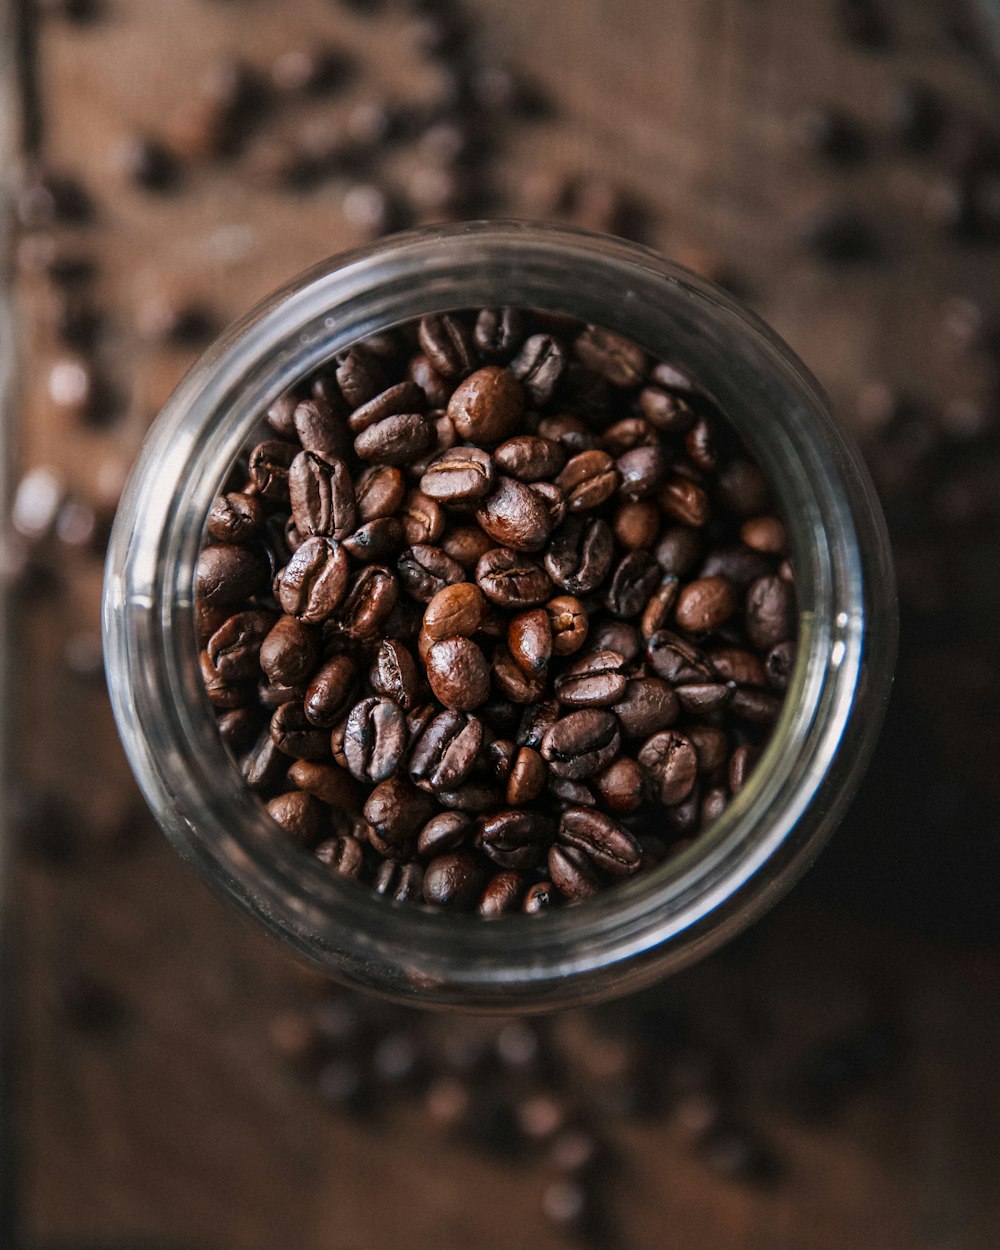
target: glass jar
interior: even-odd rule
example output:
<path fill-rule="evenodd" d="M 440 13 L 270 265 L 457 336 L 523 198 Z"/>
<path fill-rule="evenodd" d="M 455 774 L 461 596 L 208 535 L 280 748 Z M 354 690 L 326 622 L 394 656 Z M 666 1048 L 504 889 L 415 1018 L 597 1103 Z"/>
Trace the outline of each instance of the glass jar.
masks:
<path fill-rule="evenodd" d="M 767 327 L 712 284 L 631 243 L 559 228 L 523 223 L 473 223 L 409 232 L 327 261 L 267 298 L 212 345 L 177 388 L 149 433 L 121 503 L 108 554 L 104 607 L 107 673 L 113 707 L 129 759 L 152 810 L 174 845 L 208 881 L 333 976 L 407 1001 L 504 1012 L 580 1004 L 633 990 L 697 959 L 735 933 L 777 899 L 808 865 L 840 819 L 872 749 L 891 682 L 896 626 L 892 573 L 884 524 L 867 471 L 835 422 L 814 379 Z M 425 314 L 499 304 L 545 309 L 611 328 L 690 372 L 714 397 L 772 479 L 790 531 L 800 613 L 797 658 L 780 720 L 751 780 L 709 830 L 669 862 L 579 905 L 487 921 L 391 903 L 282 844 L 275 827 L 221 744 L 199 675 L 193 611 L 194 570 L 209 505 L 270 402 L 353 341 Z"/>

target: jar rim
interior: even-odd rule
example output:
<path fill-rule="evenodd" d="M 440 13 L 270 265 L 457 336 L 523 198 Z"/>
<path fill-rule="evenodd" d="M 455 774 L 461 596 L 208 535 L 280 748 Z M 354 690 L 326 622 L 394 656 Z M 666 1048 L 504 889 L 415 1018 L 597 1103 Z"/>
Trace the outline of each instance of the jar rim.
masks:
<path fill-rule="evenodd" d="M 867 472 L 805 367 L 763 322 L 714 285 L 636 244 L 559 227 L 520 222 L 479 222 L 414 230 L 322 262 L 275 292 L 224 333 L 186 375 L 151 429 L 123 497 L 108 553 L 103 609 L 108 683 L 119 731 L 140 786 L 176 848 L 212 883 L 334 975 L 409 1001 L 508 1011 L 584 1002 L 640 986 L 718 945 L 785 891 L 830 834 L 867 762 L 887 699 L 895 648 L 893 582 L 883 521 Z M 197 676 L 193 618 L 194 567 L 210 500 L 266 404 L 349 343 L 420 314 L 505 303 L 565 312 L 625 334 L 655 355 L 695 367 L 770 475 L 789 521 L 800 592 L 800 648 L 783 711 L 760 764 L 717 822 L 676 859 L 585 902 L 532 917 L 468 918 L 397 905 L 330 875 L 306 856 L 275 854 L 274 825 L 226 755 Z"/>

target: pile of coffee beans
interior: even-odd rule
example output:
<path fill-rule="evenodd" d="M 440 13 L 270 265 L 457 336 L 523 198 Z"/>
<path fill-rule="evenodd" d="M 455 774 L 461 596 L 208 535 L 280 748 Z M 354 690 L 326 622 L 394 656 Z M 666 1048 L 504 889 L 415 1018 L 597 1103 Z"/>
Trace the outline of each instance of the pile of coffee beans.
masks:
<path fill-rule="evenodd" d="M 688 375 L 605 329 L 511 308 L 432 316 L 352 347 L 267 410 L 265 433 L 211 507 L 197 573 L 197 622 L 204 682 L 225 742 L 284 834 L 338 873 L 367 882 L 381 895 L 491 916 L 586 898 L 611 883 L 654 868 L 715 821 L 747 778 L 778 716 L 794 658 L 796 606 L 784 524 L 774 512 L 771 486 L 709 396 Z"/>

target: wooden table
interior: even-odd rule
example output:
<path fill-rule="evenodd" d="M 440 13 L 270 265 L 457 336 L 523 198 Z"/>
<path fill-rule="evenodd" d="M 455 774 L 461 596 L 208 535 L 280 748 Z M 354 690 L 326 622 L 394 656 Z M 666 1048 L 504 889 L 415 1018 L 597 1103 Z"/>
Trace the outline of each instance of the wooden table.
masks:
<path fill-rule="evenodd" d="M 174 1246 L 218 1250 L 556 1247 L 567 1243 L 537 1217 L 544 1176 L 538 1168 L 483 1161 L 428 1133 L 425 1119 L 406 1106 L 380 1126 L 333 1117 L 287 1076 L 267 1040 L 271 1017 L 303 994 L 287 955 L 208 895 L 138 812 L 102 690 L 66 676 L 60 660 L 69 637 L 98 629 L 99 560 L 81 556 L 62 565 L 63 593 L 21 603 L 11 720 L 19 726 L 14 771 L 42 788 L 68 789 L 84 802 L 83 853 L 61 867 L 21 854 L 8 893 L 16 963 L 18 1186 L 22 1234 L 27 1245 Z M 891 135 L 891 95 L 901 78 L 918 77 L 985 118 L 998 110 L 996 75 L 943 38 L 948 0 L 918 0 L 892 8 L 896 50 L 880 56 L 841 43 L 826 0 L 551 0 L 545 5 L 474 0 L 482 43 L 544 84 L 556 108 L 547 122 L 509 126 L 494 170 L 506 204 L 516 211 L 523 171 L 589 172 L 610 177 L 649 209 L 646 238 L 667 253 L 738 272 L 749 299 L 814 369 L 849 422 L 864 379 L 902 384 L 931 403 L 985 394 L 996 381 L 985 364 L 947 354 L 940 331 L 942 304 L 951 295 L 997 301 L 998 252 L 949 246 L 922 210 L 937 177 L 934 162 L 901 154 Z M 880 806 L 893 778 L 880 773 L 827 867 L 737 945 L 678 979 L 676 995 L 738 1059 L 751 1108 L 787 1161 L 788 1178 L 771 1190 L 740 1186 L 705 1173 L 669 1121 L 631 1126 L 619 1134 L 626 1164 L 615 1191 L 622 1249 L 993 1250 L 1000 1234 L 999 958 L 882 923 L 877 906 L 897 916 L 897 871 L 910 855 L 899 826 Z M 28 55 L 40 113 L 39 147 L 47 164 L 82 174 L 96 195 L 95 222 L 65 235 L 100 258 L 96 289 L 110 322 L 99 356 L 124 398 L 111 428 L 70 421 L 45 394 L 50 367 L 64 352 L 52 338 L 47 282 L 22 269 L 15 288 L 20 310 L 18 454 L 22 465 L 52 464 L 85 499 L 125 468 L 191 352 L 144 343 L 135 319 L 150 291 L 194 291 L 224 322 L 299 268 L 360 240 L 341 212 L 342 187 L 335 182 L 305 195 L 247 189 L 232 164 L 195 164 L 175 195 L 155 197 L 124 184 L 115 146 L 136 128 L 155 130 L 221 51 L 266 68 L 279 52 L 320 36 L 351 47 L 364 68 L 344 98 L 362 99 L 373 80 L 406 94 L 429 88 L 426 69 L 407 46 L 398 17 L 362 18 L 323 0 L 268 4 L 261 0 L 109 0 L 99 22 L 43 21 Z M 774 1103 L 774 1075 L 812 1042 L 864 1017 L 873 1004 L 889 1004 L 908 1042 L 899 1070 L 822 1130 L 798 1125 Z M 799 245 L 799 225 L 829 197 L 858 206 L 881 233 L 882 260 L 848 269 L 818 265 Z M 874 157 L 837 173 L 803 153 L 793 119 L 815 102 L 840 103 L 864 125 Z M 110 1034 L 67 1029 L 59 986 L 81 971 L 112 987 L 128 1008 Z M 904 649 L 899 721 L 919 703 L 914 655 Z M 876 904 L 859 917 L 844 905 L 853 875 Z M 986 829 L 993 809 L 967 776 L 964 790 Z M 917 896 L 934 882 L 931 868 L 904 877 Z M 935 758 L 946 780 L 962 775 L 962 760 Z M 137 829 L 125 850 L 112 837 L 123 825 Z"/>

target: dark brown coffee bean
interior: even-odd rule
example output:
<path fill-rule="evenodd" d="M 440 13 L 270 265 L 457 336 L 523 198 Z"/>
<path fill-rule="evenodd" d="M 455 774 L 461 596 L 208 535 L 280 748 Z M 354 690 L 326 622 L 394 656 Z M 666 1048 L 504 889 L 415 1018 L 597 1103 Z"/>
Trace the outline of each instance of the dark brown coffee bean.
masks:
<path fill-rule="evenodd" d="M 696 468 L 708 473 L 714 472 L 718 462 L 718 449 L 714 424 L 706 417 L 702 415 L 685 435 L 685 447 L 690 461 Z"/>
<path fill-rule="evenodd" d="M 240 771 L 244 781 L 251 790 L 258 791 L 271 790 L 283 783 L 289 764 L 288 756 L 279 750 L 272 737 L 269 725 L 258 738 L 256 742 L 240 760 Z"/>
<path fill-rule="evenodd" d="M 479 560 L 494 547 L 494 541 L 477 526 L 463 526 L 452 527 L 441 538 L 441 544 L 446 553 L 455 560 L 468 572 L 474 571 Z"/>
<path fill-rule="evenodd" d="M 515 740 L 519 746 L 527 746 L 536 750 L 540 750 L 542 738 L 549 727 L 557 721 L 562 713 L 562 709 L 557 700 L 551 698 L 541 700 L 523 710 Z"/>
<path fill-rule="evenodd" d="M 565 519 L 567 510 L 565 498 L 559 488 L 553 482 L 536 482 L 529 485 L 529 490 L 539 497 L 548 515 L 549 529 L 553 530 L 562 524 Z"/>
<path fill-rule="evenodd" d="M 729 751 L 729 742 L 726 732 L 717 726 L 699 723 L 685 725 L 683 732 L 694 746 L 698 759 L 698 767 L 700 774 L 712 773 L 726 764 Z"/>
<path fill-rule="evenodd" d="M 422 415 L 413 413 L 390 416 L 369 426 L 354 439 L 354 451 L 360 459 L 386 465 L 405 465 L 415 460 L 432 448 L 435 438 L 434 426 Z"/>
<path fill-rule="evenodd" d="M 217 497 L 213 502 L 206 523 L 207 531 L 217 542 L 235 544 L 246 542 L 258 536 L 264 525 L 264 511 L 259 498 L 239 493 L 230 493 Z"/>
<path fill-rule="evenodd" d="M 501 608 L 516 610 L 542 605 L 551 597 L 554 587 L 542 567 L 528 556 L 506 547 L 495 547 L 481 557 L 476 567 L 475 579 L 486 598 Z"/>
<path fill-rule="evenodd" d="M 261 643 L 259 653 L 260 666 L 270 683 L 294 686 L 307 682 L 316 666 L 320 651 L 320 640 L 315 630 L 294 616 L 286 614 L 276 622 Z"/>
<path fill-rule="evenodd" d="M 280 437 L 287 440 L 293 440 L 297 437 L 294 422 L 294 411 L 299 401 L 294 392 L 287 392 L 276 400 L 266 411 L 265 418 L 267 425 Z"/>
<path fill-rule="evenodd" d="M 687 478 L 675 475 L 664 484 L 658 494 L 660 505 L 666 516 L 680 524 L 695 527 L 704 526 L 708 521 L 711 511 L 711 505 L 707 494 L 701 487 Z"/>
<path fill-rule="evenodd" d="M 544 545 L 549 535 L 551 524 L 547 507 L 532 488 L 514 479 L 502 476 L 497 479 L 493 492 L 481 503 L 475 515 L 480 525 L 498 544 L 520 551 L 536 551 Z"/>
<path fill-rule="evenodd" d="M 396 517 L 382 517 L 361 526 L 342 540 L 342 546 L 349 555 L 360 562 L 384 563 L 396 557 L 406 542 L 402 524 Z"/>
<path fill-rule="evenodd" d="M 429 602 L 423 618 L 423 627 L 431 640 L 438 641 L 450 636 L 471 637 L 481 626 L 486 605 L 480 588 L 471 582 L 459 582 L 439 590 Z"/>
<path fill-rule="evenodd" d="M 369 675 L 369 683 L 376 693 L 395 702 L 405 712 L 417 705 L 421 684 L 413 656 L 402 643 L 393 639 L 385 639 L 379 645 Z"/>
<path fill-rule="evenodd" d="M 729 761 L 728 772 L 728 782 L 731 793 L 735 795 L 741 791 L 757 761 L 757 753 L 754 748 L 748 745 L 741 745 L 735 749 Z"/>
<path fill-rule="evenodd" d="M 348 428 L 357 436 L 374 425 L 390 417 L 411 414 L 423 414 L 428 403 L 423 391 L 414 381 L 404 381 L 387 388 L 353 410 L 347 418 Z"/>
<path fill-rule="evenodd" d="M 527 673 L 538 673 L 545 670 L 551 658 L 553 645 L 551 622 L 547 610 L 538 608 L 519 613 L 511 619 L 507 633 L 507 642 L 510 655 L 517 665 Z"/>
<path fill-rule="evenodd" d="M 524 391 L 519 381 L 509 369 L 491 365 L 478 370 L 457 387 L 448 402 L 447 411 L 459 438 L 480 444 L 490 445 L 498 443 L 514 433 L 521 420 L 524 410 Z"/>
<path fill-rule="evenodd" d="M 315 847 L 314 852 L 315 857 L 337 875 L 355 879 L 361 876 L 364 865 L 364 849 L 362 844 L 357 838 L 349 836 L 338 836 L 325 840 Z"/>
<path fill-rule="evenodd" d="M 460 565 L 445 554 L 441 548 L 418 543 L 402 553 L 397 563 L 400 584 L 411 597 L 427 604 L 445 587 L 463 582 L 466 575 Z"/>
<path fill-rule="evenodd" d="M 752 517 L 766 512 L 771 502 L 772 492 L 767 478 L 757 464 L 748 459 L 734 458 L 724 465 L 717 474 L 716 489 L 720 501 L 724 507 L 742 517 Z"/>
<path fill-rule="evenodd" d="M 344 398 L 352 409 L 356 409 L 384 391 L 389 383 L 382 365 L 377 356 L 362 346 L 356 345 L 337 357 L 336 381 Z"/>
<path fill-rule="evenodd" d="M 430 464 L 421 478 L 420 489 L 426 496 L 446 504 L 452 504 L 464 501 L 484 498 L 493 490 L 495 476 L 492 462 L 487 452 L 475 447 L 455 447 L 437 456 Z"/>
<path fill-rule="evenodd" d="M 478 315 L 472 336 L 481 356 L 493 360 L 508 360 L 521 344 L 523 333 L 523 318 L 519 309 L 509 308 L 483 308 Z"/>
<path fill-rule="evenodd" d="M 377 783 L 383 781 L 397 773 L 408 743 L 408 736 L 405 718 L 399 705 L 388 698 L 366 698 L 354 706 L 348 716 L 344 736 L 344 752 L 351 773 L 359 782 Z"/>
<path fill-rule="evenodd" d="M 569 457 L 598 448 L 598 438 L 583 419 L 566 413 L 541 418 L 534 433 L 558 444 Z"/>
<path fill-rule="evenodd" d="M 721 787 L 715 787 L 708 790 L 702 795 L 700 809 L 700 826 L 702 830 L 707 829 L 720 818 L 728 804 L 729 796 L 727 790 Z"/>
<path fill-rule="evenodd" d="M 622 695 L 611 707 L 621 724 L 625 736 L 645 738 L 673 724 L 680 714 L 680 705 L 676 694 L 668 683 L 656 677 L 639 677 L 629 680 Z"/>
<path fill-rule="evenodd" d="M 717 646 L 705 654 L 716 674 L 723 682 L 733 682 L 739 685 L 762 686 L 768 684 L 764 666 L 759 656 L 744 648 L 732 646 Z"/>
<path fill-rule="evenodd" d="M 747 592 L 745 622 L 747 634 L 752 644 L 760 650 L 765 650 L 790 639 L 794 631 L 795 617 L 794 590 L 790 583 L 777 576 L 765 576 L 752 583 Z"/>
<path fill-rule="evenodd" d="M 259 679 L 261 645 L 276 620 L 275 614 L 267 611 L 253 610 L 235 614 L 224 621 L 209 639 L 206 649 L 211 664 L 223 682 L 229 684 Z"/>
<path fill-rule="evenodd" d="M 620 749 L 620 731 L 617 719 L 613 714 L 596 708 L 573 712 L 560 719 L 545 732 L 541 742 L 540 753 L 556 776 L 577 780 L 585 779 L 600 771 L 610 763 Z"/>
<path fill-rule="evenodd" d="M 646 640 L 666 626 L 670 620 L 679 594 L 680 584 L 677 578 L 669 575 L 661 578 L 659 587 L 651 594 L 642 612 L 640 630 L 642 637 Z"/>
<path fill-rule="evenodd" d="M 335 764 L 302 760 L 296 760 L 288 770 L 288 778 L 299 789 L 311 795 L 336 810 L 355 811 L 359 809 L 359 790 L 355 782 L 345 771 Z"/>
<path fill-rule="evenodd" d="M 435 697 L 447 707 L 454 710 L 467 711 L 477 707 L 488 698 L 490 687 L 490 671 L 481 649 L 469 638 L 456 637 L 434 642 L 430 649 L 427 664 L 427 674 Z"/>
<path fill-rule="evenodd" d="M 652 385 L 643 389 L 639 396 L 639 406 L 644 416 L 656 429 L 665 433 L 677 434 L 686 432 L 694 422 L 694 414 L 686 401 L 680 396 L 657 385 Z"/>
<path fill-rule="evenodd" d="M 526 340 L 518 354 L 511 363 L 510 369 L 521 382 L 528 397 L 535 406 L 543 406 L 551 400 L 566 369 L 567 359 L 565 349 L 557 339 L 548 334 L 536 334 Z"/>
<path fill-rule="evenodd" d="M 595 777 L 593 783 L 600 801 L 612 811 L 625 814 L 636 811 L 641 805 L 645 796 L 645 773 L 637 762 L 629 758 L 620 758 L 611 763 L 604 771 Z"/>
<path fill-rule="evenodd" d="M 652 594 L 660 584 L 662 575 L 660 567 L 648 552 L 634 551 L 627 554 L 615 568 L 604 596 L 605 605 L 618 618 L 636 617 L 642 612 Z"/>
<path fill-rule="evenodd" d="M 701 792 L 700 785 L 697 781 L 688 796 L 679 803 L 666 808 L 664 812 L 664 822 L 668 831 L 681 840 L 670 847 L 670 856 L 684 850 L 699 829 Z"/>
<path fill-rule="evenodd" d="M 679 803 L 689 795 L 696 780 L 698 763 L 696 751 L 688 739 L 675 731 L 665 731 L 654 735 L 642 746 L 637 760 L 649 773 L 655 785 L 659 801 L 666 806 Z"/>
<path fill-rule="evenodd" d="M 528 887 L 523 898 L 521 909 L 525 914 L 537 914 L 549 910 L 554 904 L 555 891 L 552 882 L 544 881 Z"/>
<path fill-rule="evenodd" d="M 388 778 L 376 785 L 365 801 L 363 815 L 369 826 L 369 839 L 377 851 L 388 858 L 405 860 L 412 858 L 418 832 L 434 813 L 434 801 L 404 778 L 398 776 Z"/>
<path fill-rule="evenodd" d="M 772 690 L 783 691 L 787 690 L 794 667 L 796 655 L 796 646 L 794 642 L 786 641 L 777 644 L 771 648 L 765 659 L 764 668 L 766 675 L 766 683 Z M 750 684 L 765 684 L 762 682 Z"/>
<path fill-rule="evenodd" d="M 731 697 L 727 702 L 727 708 L 733 716 L 751 723 L 768 725 L 776 722 L 782 706 L 781 699 L 767 691 L 751 688 L 737 688 L 732 691 Z"/>
<path fill-rule="evenodd" d="M 578 596 L 592 593 L 607 577 L 614 554 L 614 544 L 610 528 L 605 521 L 595 518 L 570 517 L 552 537 L 544 557 L 546 571 L 556 584 L 571 595 Z"/>
<path fill-rule="evenodd" d="M 523 746 L 518 749 L 507 781 L 506 800 L 511 807 L 518 807 L 534 802 L 543 792 L 547 775 L 546 765 L 536 750 Z"/>
<path fill-rule="evenodd" d="M 336 619 L 338 627 L 343 634 L 352 639 L 369 639 L 378 637 L 397 603 L 399 592 L 399 582 L 390 570 L 381 566 L 370 565 L 363 568 L 354 579 Z"/>
<path fill-rule="evenodd" d="M 405 535 L 411 546 L 434 544 L 441 538 L 445 530 L 445 513 L 441 506 L 420 491 L 414 489 L 407 496 L 400 513 Z"/>
<path fill-rule="evenodd" d="M 729 683 L 715 682 L 680 684 L 675 690 L 683 711 L 693 715 L 706 715 L 717 711 L 731 703 L 736 688 Z"/>
<path fill-rule="evenodd" d="M 640 446 L 621 454 L 615 462 L 620 481 L 618 489 L 621 496 L 628 501 L 636 501 L 648 498 L 654 494 L 666 475 L 668 465 L 666 453 L 658 444 L 654 446 Z"/>
<path fill-rule="evenodd" d="M 400 903 L 420 901 L 423 895 L 423 867 L 415 862 L 403 863 L 391 860 L 384 860 L 377 868 L 373 882 L 373 887 L 376 893 Z"/>
<path fill-rule="evenodd" d="M 747 546 L 766 555 L 784 555 L 787 550 L 787 537 L 784 525 L 777 517 L 765 515 L 751 518 L 744 522 L 740 531 L 740 540 Z"/>
<path fill-rule="evenodd" d="M 589 326 L 574 340 L 573 349 L 578 359 L 588 368 L 616 386 L 627 388 L 638 386 L 644 378 L 647 367 L 647 360 L 641 349 L 622 336 L 600 327 Z"/>
<path fill-rule="evenodd" d="M 355 495 L 359 521 L 364 524 L 383 517 L 392 517 L 401 510 L 406 494 L 405 478 L 398 467 L 376 464 L 362 472 L 355 484 Z"/>
<path fill-rule="evenodd" d="M 561 815 L 558 834 L 560 844 L 564 847 L 573 847 L 583 851 L 598 868 L 612 876 L 627 876 L 639 869 L 642 859 L 641 848 L 633 836 L 604 814 L 588 808 L 569 808 Z"/>
<path fill-rule="evenodd" d="M 433 792 L 441 790 L 454 790 L 466 781 L 476 761 L 483 742 L 483 726 L 479 719 L 460 711 L 445 711 L 434 717 L 415 741 L 411 752 L 409 766 L 410 775 L 416 783 Z"/>
<path fill-rule="evenodd" d="M 701 633 L 718 629 L 737 609 L 737 593 L 733 585 L 724 576 L 703 577 L 688 584 L 680 591 L 675 610 L 675 619 L 680 627 L 690 632 Z"/>
<path fill-rule="evenodd" d="M 236 683 L 224 681 L 212 663 L 206 650 L 199 652 L 199 664 L 201 676 L 209 701 L 214 709 L 228 710 L 248 705 L 252 699 L 252 685 L 247 682 Z"/>
<path fill-rule="evenodd" d="M 703 536 L 696 530 L 685 526 L 674 526 L 667 529 L 656 548 L 656 558 L 664 572 L 669 575 L 681 577 L 691 573 L 697 566 L 702 557 L 704 546 Z"/>
<path fill-rule="evenodd" d="M 650 549 L 654 546 L 660 531 L 660 511 L 657 505 L 649 501 L 632 501 L 621 504 L 616 510 L 612 523 L 614 535 L 619 544 L 628 550 Z"/>
<path fill-rule="evenodd" d="M 597 627 L 590 640 L 593 649 L 615 651 L 623 657 L 626 668 L 633 669 L 642 659 L 644 652 L 643 642 L 636 627 L 620 620 L 605 620 Z"/>
<path fill-rule="evenodd" d="M 270 724 L 270 732 L 275 744 L 281 752 L 294 758 L 317 761 L 327 760 L 330 755 L 330 738 L 327 731 L 315 727 L 307 719 L 301 702 L 290 701 L 280 705 L 274 712 Z"/>
<path fill-rule="evenodd" d="M 435 857 L 430 862 L 424 871 L 423 896 L 425 902 L 433 906 L 464 911 L 475 904 L 483 887 L 484 874 L 473 855 L 467 852 L 458 851 Z"/>
<path fill-rule="evenodd" d="M 618 489 L 621 479 L 614 461 L 605 451 L 595 449 L 580 452 L 569 460 L 554 480 L 565 496 L 568 510 L 572 512 L 591 510 L 606 502 Z"/>
<path fill-rule="evenodd" d="M 488 881 L 477 906 L 478 915 L 488 918 L 512 913 L 520 910 L 522 896 L 525 889 L 525 880 L 520 873 L 513 871 L 503 871 L 496 874 Z"/>
<path fill-rule="evenodd" d="M 270 574 L 268 562 L 262 551 L 255 548 L 232 544 L 204 547 L 199 554 L 196 569 L 196 592 L 202 603 L 212 608 L 221 608 L 242 606 L 255 595 L 267 589 Z"/>
<path fill-rule="evenodd" d="M 241 707 L 222 712 L 217 716 L 216 722 L 220 737 L 230 752 L 238 756 L 251 746 L 257 738 L 260 726 L 260 715 L 258 710 L 250 707 Z"/>
<path fill-rule="evenodd" d="M 648 661 L 655 673 L 674 686 L 709 683 L 715 679 L 715 673 L 704 654 L 691 643 L 670 631 L 662 630 L 650 637 L 647 644 Z"/>
<path fill-rule="evenodd" d="M 262 679 L 257 686 L 257 700 L 263 709 L 272 712 L 284 704 L 291 702 L 304 702 L 305 696 L 305 686 L 300 684 L 292 686 L 284 684 L 274 684 Z"/>
<path fill-rule="evenodd" d="M 582 647 L 586 639 L 589 627 L 587 613 L 579 600 L 571 596 L 566 595 L 553 598 L 544 606 L 549 619 L 553 653 L 558 656 L 572 655 Z"/>
<path fill-rule="evenodd" d="M 335 611 L 346 590 L 348 573 L 348 559 L 339 544 L 328 538 L 310 538 L 301 544 L 278 578 L 277 596 L 282 609 L 308 623 L 321 623 Z"/>
<path fill-rule="evenodd" d="M 523 668 L 515 661 L 506 645 L 500 645 L 495 649 L 492 665 L 493 680 L 501 694 L 507 699 L 518 704 L 532 703 L 541 698 L 545 690 L 546 678 L 545 670 L 531 671 Z"/>
<path fill-rule="evenodd" d="M 502 868 L 520 871 L 537 866 L 541 862 L 546 844 L 550 841 L 554 830 L 553 823 L 541 814 L 524 810 L 510 809 L 491 816 L 481 821 L 477 837 L 477 844 L 486 856 Z"/>
<path fill-rule="evenodd" d="M 249 474 L 251 482 L 263 497 L 275 503 L 287 504 L 289 500 L 288 474 L 290 466 L 299 450 L 295 444 L 277 440 L 267 440 L 260 443 L 251 450 L 249 458 Z"/>
<path fill-rule="evenodd" d="M 322 809 L 319 803 L 311 796 L 301 791 L 289 791 L 270 800 L 266 805 L 268 813 L 292 842 L 299 846 L 308 846 L 322 835 L 324 827 Z"/>
<path fill-rule="evenodd" d="M 615 422 L 603 432 L 602 441 L 605 448 L 612 456 L 619 457 L 632 450 L 644 447 L 656 447 L 660 445 L 659 435 L 653 426 L 644 417 L 628 417 Z"/>
<path fill-rule="evenodd" d="M 446 808 L 478 815 L 495 809 L 502 803 L 503 791 L 499 786 L 473 778 L 454 790 L 440 790 L 435 794 L 436 801 Z"/>
<path fill-rule="evenodd" d="M 428 858 L 458 849 L 471 833 L 472 823 L 469 817 L 463 813 L 453 811 L 440 813 L 425 824 L 418 835 L 417 848 L 419 854 Z"/>
<path fill-rule="evenodd" d="M 622 671 L 624 663 L 621 654 L 608 650 L 599 650 L 590 653 L 577 660 L 555 680 L 555 691 L 560 703 L 572 707 L 610 707 L 622 697 L 629 682 Z"/>
<path fill-rule="evenodd" d="M 423 317 L 418 324 L 418 336 L 421 347 L 432 365 L 444 378 L 453 379 L 464 377 L 475 367 L 475 349 L 470 331 L 463 321 L 450 313 Z"/>
<path fill-rule="evenodd" d="M 548 850 L 547 864 L 549 875 L 554 886 L 563 896 L 572 901 L 580 900 L 592 896 L 600 889 L 601 883 L 600 875 L 587 854 L 578 848 L 555 845 Z"/>
<path fill-rule="evenodd" d="M 358 674 L 354 660 L 345 655 L 336 655 L 325 661 L 314 674 L 306 690 L 304 709 L 308 720 L 318 728 L 331 729 L 346 712 L 350 705 Z"/>
<path fill-rule="evenodd" d="M 331 537 L 342 540 L 356 528 L 357 514 L 353 487 L 347 466 L 343 460 L 324 461 L 312 452 L 301 452 L 293 461 L 287 473 L 291 508 L 296 527 L 302 535 Z"/>
<path fill-rule="evenodd" d="M 493 459 L 500 470 L 510 477 L 526 483 L 537 482 L 553 478 L 561 471 L 566 461 L 566 453 L 557 441 L 533 435 L 523 434 L 507 440 L 497 447 Z"/>
<path fill-rule="evenodd" d="M 771 570 L 771 562 L 763 555 L 742 544 L 736 544 L 715 547 L 707 554 L 698 572 L 699 577 L 723 576 L 739 590 L 743 590 L 753 581 L 760 577 L 768 575 Z"/>

